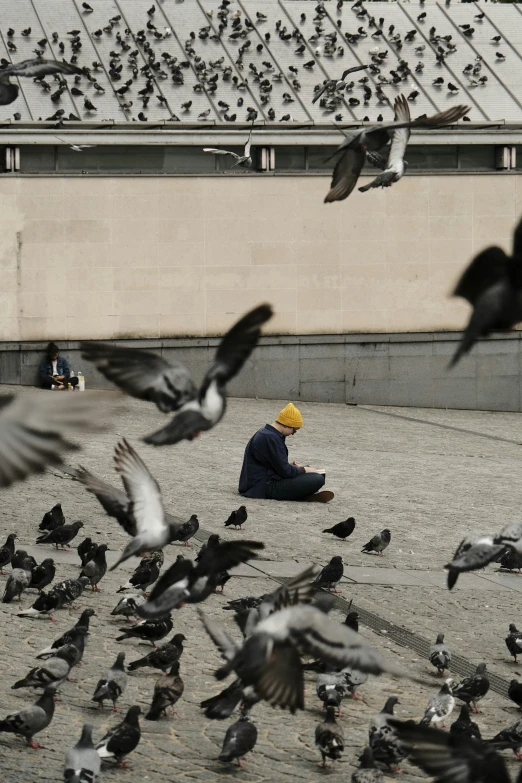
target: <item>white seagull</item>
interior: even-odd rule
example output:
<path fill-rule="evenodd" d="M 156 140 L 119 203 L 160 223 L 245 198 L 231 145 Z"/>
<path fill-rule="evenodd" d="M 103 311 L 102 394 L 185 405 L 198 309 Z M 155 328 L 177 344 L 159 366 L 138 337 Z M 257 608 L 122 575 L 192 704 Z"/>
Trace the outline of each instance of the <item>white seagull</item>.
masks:
<path fill-rule="evenodd" d="M 230 151 L 223 150 L 215 148 L 203 148 L 203 152 L 208 152 L 217 155 L 230 155 L 236 159 L 232 167 L 238 166 L 245 168 L 250 168 L 252 164 L 252 160 L 250 152 L 251 150 L 251 140 L 253 125 L 253 123 L 250 130 L 249 136 L 244 148 L 244 152 L 242 156 Z"/>

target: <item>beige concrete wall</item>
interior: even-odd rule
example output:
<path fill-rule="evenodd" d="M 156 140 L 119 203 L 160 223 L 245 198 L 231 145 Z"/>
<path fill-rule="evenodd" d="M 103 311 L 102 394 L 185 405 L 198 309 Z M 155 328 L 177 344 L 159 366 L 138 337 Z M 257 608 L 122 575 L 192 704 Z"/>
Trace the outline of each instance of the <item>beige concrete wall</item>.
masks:
<path fill-rule="evenodd" d="M 521 210 L 522 178 L 518 176 L 408 176 L 390 190 L 352 195 L 345 203 L 323 205 L 329 177 L 117 178 L 0 178 L 0 340 L 16 340 L 176 336 L 216 334 L 228 327 L 235 316 L 261 301 L 271 301 L 277 313 L 270 326 L 271 332 L 288 334 L 444 330 L 462 328 L 468 307 L 446 295 L 473 254 L 491 242 L 509 247 L 514 223 Z"/>

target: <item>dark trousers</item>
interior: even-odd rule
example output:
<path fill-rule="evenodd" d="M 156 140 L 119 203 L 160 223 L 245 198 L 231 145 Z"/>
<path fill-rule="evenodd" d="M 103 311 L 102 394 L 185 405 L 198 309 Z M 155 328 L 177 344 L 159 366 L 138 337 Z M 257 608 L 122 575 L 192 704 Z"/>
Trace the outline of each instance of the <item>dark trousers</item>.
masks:
<path fill-rule="evenodd" d="M 323 474 L 311 473 L 305 473 L 289 479 L 284 479 L 267 483 L 265 495 L 266 499 L 297 501 L 315 493 L 323 487 L 325 482 L 325 477 Z"/>
<path fill-rule="evenodd" d="M 51 376 L 46 376 L 42 378 L 41 377 L 40 382 L 41 388 L 50 390 L 53 385 L 58 386 L 56 385 L 63 384 L 66 390 L 69 382 L 74 388 L 78 383 L 78 378 L 75 376 L 70 376 L 68 380 L 59 381 L 55 378 Z"/>

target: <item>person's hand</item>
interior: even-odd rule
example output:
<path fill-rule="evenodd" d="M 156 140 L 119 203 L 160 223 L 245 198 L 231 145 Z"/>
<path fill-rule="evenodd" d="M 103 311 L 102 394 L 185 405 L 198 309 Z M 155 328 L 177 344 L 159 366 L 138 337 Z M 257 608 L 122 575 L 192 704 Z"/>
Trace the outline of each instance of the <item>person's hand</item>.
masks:
<path fill-rule="evenodd" d="M 292 460 L 291 465 L 298 467 L 302 467 L 301 466 L 298 462 L 294 461 L 293 462 Z"/>
<path fill-rule="evenodd" d="M 61 381 L 63 381 L 65 377 L 66 376 L 61 375 L 58 375 L 54 376 L 56 380 Z"/>
<path fill-rule="evenodd" d="M 57 387 L 58 390 L 63 390 L 65 388 L 63 384 L 59 384 Z"/>
<path fill-rule="evenodd" d="M 320 473 L 323 472 L 319 470 L 314 468 L 309 467 L 305 467 L 305 473 Z"/>

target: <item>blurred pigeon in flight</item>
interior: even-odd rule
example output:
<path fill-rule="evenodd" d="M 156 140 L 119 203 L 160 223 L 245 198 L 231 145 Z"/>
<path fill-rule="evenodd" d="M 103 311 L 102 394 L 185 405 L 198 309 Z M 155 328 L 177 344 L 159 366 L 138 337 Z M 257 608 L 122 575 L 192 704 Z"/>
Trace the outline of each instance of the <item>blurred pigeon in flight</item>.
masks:
<path fill-rule="evenodd" d="M 251 140 L 253 125 L 253 123 L 250 130 L 249 136 L 245 145 L 243 155 L 239 155 L 233 152 L 215 148 L 203 148 L 203 151 L 217 155 L 232 156 L 235 160 L 231 168 L 238 166 L 244 168 L 250 168 L 252 164 L 251 149 Z"/>
<path fill-rule="evenodd" d="M 52 61 L 40 59 L 33 59 L 10 64 L 6 67 L 0 70 L 0 105 L 7 105 L 15 101 L 19 93 L 19 86 L 10 82 L 10 77 L 27 77 L 35 79 L 48 75 L 60 73 L 65 74 L 83 74 L 83 70 L 75 65 L 64 62 Z"/>

